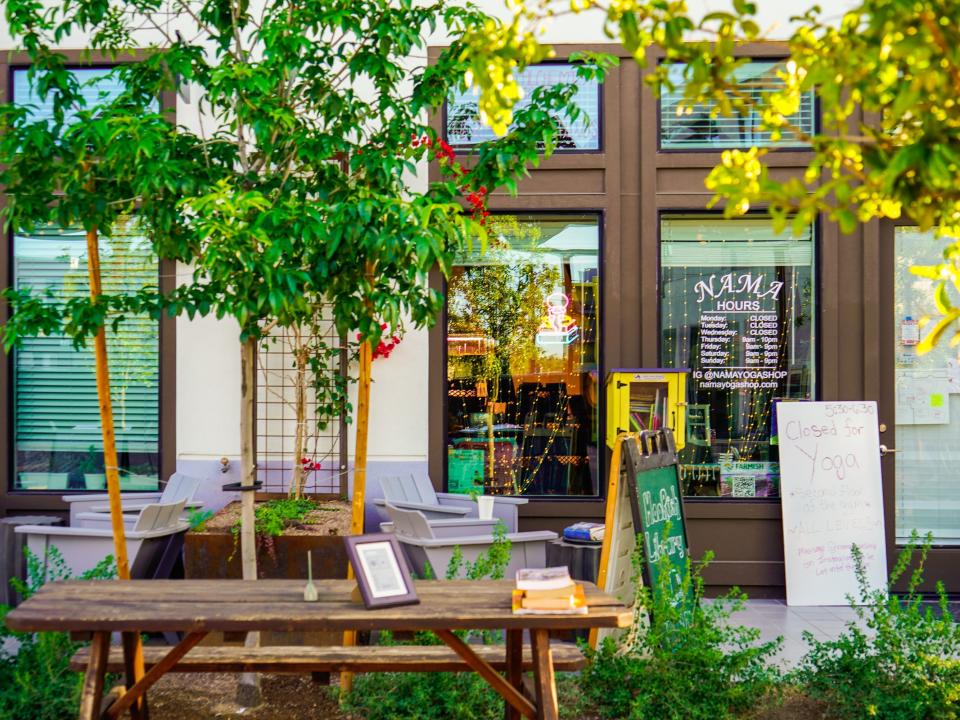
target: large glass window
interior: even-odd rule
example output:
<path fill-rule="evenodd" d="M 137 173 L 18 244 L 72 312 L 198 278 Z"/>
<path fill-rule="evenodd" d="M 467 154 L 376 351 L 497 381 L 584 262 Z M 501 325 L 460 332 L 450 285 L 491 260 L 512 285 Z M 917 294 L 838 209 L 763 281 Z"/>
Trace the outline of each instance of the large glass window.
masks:
<path fill-rule="evenodd" d="M 727 116 L 716 114 L 712 103 L 681 107 L 684 94 L 684 64 L 678 63 L 669 67 L 669 77 L 675 89 L 671 91 L 665 89 L 660 98 L 660 148 L 670 150 L 701 150 L 756 147 L 789 147 L 803 144 L 792 130 L 785 129 L 776 141 L 769 131 L 761 129 L 761 115 L 754 110 L 742 115 Z M 783 61 L 753 61 L 740 66 L 735 72 L 740 91 L 760 102 L 763 96 L 784 88 L 784 82 L 777 74 L 783 70 Z M 798 112 L 787 118 L 791 125 L 809 135 L 815 131 L 815 94 L 811 91 L 804 94 Z"/>
<path fill-rule="evenodd" d="M 566 117 L 558 117 L 556 121 L 558 126 L 557 149 L 571 151 L 598 150 L 600 146 L 600 95 L 602 86 L 597 80 L 585 80 L 578 77 L 575 66 L 568 64 L 543 64 L 529 67 L 520 72 L 518 82 L 524 94 L 517 104 L 517 109 L 524 107 L 529 101 L 530 95 L 535 88 L 572 83 L 579 87 L 573 100 L 582 113 L 582 117 L 573 123 Z M 454 94 L 446 105 L 446 130 L 447 140 L 453 147 L 465 147 L 496 138 L 489 127 L 481 122 L 476 96 L 471 91 Z"/>
<path fill-rule="evenodd" d="M 12 379 L 14 469 L 11 485 L 16 490 L 104 490 L 105 471 L 92 347 L 76 349 L 68 338 L 54 335 L 30 338 L 14 353 Z M 159 323 L 145 316 L 130 318 L 107 332 L 112 396 L 122 488 L 126 490 L 156 490 L 159 482 Z M 89 295 L 86 241 L 83 229 L 50 226 L 13 234 L 13 286 L 19 289 L 29 288 L 36 294 L 49 293 L 53 303 Z M 112 237 L 100 237 L 102 283 L 106 293 L 134 292 L 144 287 L 158 287 L 158 260 L 132 220 L 117 228 Z M 82 85 L 82 94 L 88 103 L 117 96 L 123 89 L 105 68 L 80 68 L 71 70 Z M 52 103 L 41 101 L 30 85 L 26 69 L 13 71 L 13 102 L 30 107 L 34 120 L 52 117 Z"/>
<path fill-rule="evenodd" d="M 685 447 L 680 454 L 682 476 L 686 495 L 754 498 L 779 496 L 779 472 L 775 407 L 776 402 L 814 398 L 815 318 L 814 241 L 812 227 L 800 238 L 775 233 L 768 218 L 724 219 L 714 216 L 663 217 L 661 221 L 661 350 L 663 367 L 690 368 Z"/>
<path fill-rule="evenodd" d="M 69 338 L 54 335 L 29 338 L 14 354 L 14 405 L 15 489 L 75 489 L 104 490 L 105 483 L 101 429 L 92 346 L 77 350 Z M 159 368 L 157 321 L 144 316 L 128 319 L 107 333 L 112 397 L 122 487 L 129 490 L 158 488 Z M 18 233 L 14 236 L 14 285 L 19 289 L 29 287 L 36 293 L 51 292 L 57 303 L 89 294 L 86 241 L 82 228 L 65 230 L 51 227 L 30 234 Z M 126 232 L 99 238 L 104 292 L 109 293 L 133 292 L 145 286 L 158 286 L 158 265 L 148 242 L 131 225 Z"/>
<path fill-rule="evenodd" d="M 924 332 L 918 324 L 925 318 L 938 316 L 934 294 L 936 281 L 910 273 L 910 266 L 935 265 L 941 262 L 944 241 L 936 239 L 932 232 L 923 232 L 915 228 L 897 228 L 895 236 L 895 292 L 894 301 L 896 450 L 896 533 L 898 542 L 906 542 L 914 529 L 923 535 L 931 532 L 937 544 L 960 545 L 960 443 L 960 348 L 950 346 L 948 333 L 929 353 L 918 355 L 917 345 Z M 953 303 L 960 301 L 960 296 L 948 285 L 946 290 Z"/>
<path fill-rule="evenodd" d="M 599 300 L 599 224 L 597 215 L 492 215 L 489 219 L 489 241 L 485 250 L 476 247 L 459 255 L 448 282 L 446 324 L 447 358 L 447 482 L 449 491 L 552 496 L 589 496 L 598 494 Z"/>

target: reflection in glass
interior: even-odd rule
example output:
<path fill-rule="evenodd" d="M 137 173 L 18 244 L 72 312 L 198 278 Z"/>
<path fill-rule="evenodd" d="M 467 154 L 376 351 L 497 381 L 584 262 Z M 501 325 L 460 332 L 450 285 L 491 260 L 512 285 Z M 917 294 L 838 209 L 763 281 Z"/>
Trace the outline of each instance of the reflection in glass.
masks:
<path fill-rule="evenodd" d="M 490 215 L 487 250 L 476 247 L 458 256 L 447 286 L 447 379 L 448 487 L 451 492 L 540 495 L 597 495 L 597 466 L 599 351 L 599 227 L 596 215 Z"/>
<path fill-rule="evenodd" d="M 911 273 L 910 266 L 936 265 L 942 261 L 943 240 L 937 240 L 932 233 L 902 226 L 895 232 L 895 308 L 894 312 L 896 447 L 896 534 L 898 542 L 906 542 L 914 529 L 924 536 L 929 532 L 937 544 L 960 544 L 960 478 L 957 471 L 960 461 L 960 349 L 949 345 L 950 332 L 927 354 L 919 355 L 915 347 L 925 331 L 919 325 L 922 318 L 938 316 L 934 299 L 936 281 Z M 960 303 L 960 297 L 947 283 L 947 291 L 953 303 Z"/>
<path fill-rule="evenodd" d="M 569 64 L 552 63 L 531 66 L 519 72 L 518 83 L 523 90 L 523 97 L 517 102 L 517 110 L 527 105 L 532 92 L 538 87 L 549 87 L 560 84 L 575 84 L 578 88 L 572 102 L 581 110 L 581 116 L 575 122 L 565 116 L 556 118 L 557 127 L 556 148 L 562 151 L 586 151 L 600 149 L 600 98 L 601 84 L 595 80 L 585 80 L 578 77 L 575 66 Z M 466 147 L 497 138 L 488 125 L 481 120 L 477 98 L 471 90 L 453 93 L 446 106 L 446 139 L 453 147 Z"/>
<path fill-rule="evenodd" d="M 690 368 L 685 443 L 680 455 L 685 494 L 750 498 L 779 496 L 779 472 L 775 407 L 778 401 L 814 398 L 814 248 L 812 228 L 799 238 L 775 234 L 768 218 L 724 220 L 714 216 L 665 217 L 661 223 L 661 351 L 663 367 Z"/>
<path fill-rule="evenodd" d="M 759 147 L 795 147 L 803 144 L 790 128 L 796 128 L 807 135 L 812 135 L 816 129 L 815 98 L 813 90 L 802 94 L 798 111 L 786 118 L 788 126 L 776 140 L 769 130 L 761 129 L 761 113 L 754 109 L 748 111 L 743 115 L 729 115 L 715 114 L 713 103 L 683 105 L 685 84 L 684 75 L 686 66 L 680 62 L 669 67 L 669 78 L 675 89 L 664 89 L 660 101 L 660 148 L 670 150 L 699 150 Z M 738 84 L 738 91 L 745 94 L 762 108 L 765 96 L 783 89 L 786 83 L 778 75 L 785 70 L 784 61 L 752 61 L 742 65 L 734 71 Z"/>

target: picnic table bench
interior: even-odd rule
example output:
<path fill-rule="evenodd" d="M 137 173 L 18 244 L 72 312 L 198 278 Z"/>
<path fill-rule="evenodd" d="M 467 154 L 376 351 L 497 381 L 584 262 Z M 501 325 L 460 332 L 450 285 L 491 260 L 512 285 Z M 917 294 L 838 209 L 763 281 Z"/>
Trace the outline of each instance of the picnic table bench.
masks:
<path fill-rule="evenodd" d="M 369 610 L 354 599 L 354 581 L 328 580 L 316 582 L 320 602 L 303 602 L 303 582 L 284 580 L 156 580 L 148 581 L 68 581 L 48 584 L 6 617 L 8 626 L 19 631 L 68 631 L 76 637 L 89 637 L 93 642 L 74 659 L 75 667 L 86 668 L 80 711 L 81 720 L 120 717 L 129 709 L 135 718 L 147 717 L 146 692 L 166 672 L 412 672 L 478 672 L 505 700 L 507 718 L 558 718 L 554 671 L 569 670 L 581 668 L 584 659 L 575 645 L 550 645 L 549 631 L 625 627 L 632 621 L 632 613 L 618 601 L 584 582 L 589 612 L 584 615 L 513 615 L 511 608 L 512 581 L 416 581 L 419 605 Z M 293 632 L 362 630 L 433 631 L 446 645 L 440 646 L 311 647 L 196 647 L 210 631 L 252 632 L 268 630 Z M 111 651 L 110 638 L 112 632 L 132 633 L 153 632 L 184 632 L 183 640 L 173 647 L 144 647 L 145 675 L 135 683 L 132 678 L 131 643 Z M 472 645 L 453 633 L 457 630 L 505 630 L 506 645 Z M 114 693 L 105 709 L 101 706 L 105 672 L 123 669 L 127 676 L 126 688 Z M 523 669 L 533 669 L 533 689 L 524 684 Z M 523 646 L 524 630 L 530 634 L 530 646 Z"/>

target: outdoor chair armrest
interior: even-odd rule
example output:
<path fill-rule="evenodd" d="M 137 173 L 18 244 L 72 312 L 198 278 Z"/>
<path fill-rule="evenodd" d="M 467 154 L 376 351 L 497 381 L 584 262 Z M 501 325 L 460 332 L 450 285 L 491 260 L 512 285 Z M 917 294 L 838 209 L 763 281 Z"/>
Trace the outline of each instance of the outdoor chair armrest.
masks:
<path fill-rule="evenodd" d="M 389 504 L 399 508 L 409 510 L 417 510 L 425 514 L 428 519 L 434 519 L 436 515 L 449 517 L 456 516 L 463 516 L 467 515 L 469 511 L 469 507 L 458 507 L 444 506 L 398 501 L 394 501 Z M 382 498 L 378 498 L 373 502 L 379 506 L 385 506 L 388 502 Z"/>
<path fill-rule="evenodd" d="M 463 502 L 476 504 L 469 496 L 457 493 L 437 493 L 437 498 L 445 504 L 454 503 L 458 505 Z M 513 505 L 517 506 L 526 504 L 530 501 L 527 497 L 501 496 L 494 496 L 494 505 Z"/>
<path fill-rule="evenodd" d="M 491 538 L 497 523 L 497 519 L 487 520 L 482 520 L 475 518 L 458 518 L 450 520 L 428 520 L 429 526 L 435 538 L 457 537 L 465 535 L 480 535 Z M 394 533 L 394 525 L 391 521 L 380 524 L 381 532 Z"/>
<path fill-rule="evenodd" d="M 105 493 L 94 494 L 81 492 L 62 496 L 62 500 L 68 504 L 78 502 L 109 502 L 109 495 Z M 128 498 L 135 497 L 137 501 L 144 500 L 155 500 L 160 498 L 163 493 L 159 491 L 155 492 L 140 492 L 132 493 L 128 491 L 121 494 L 122 499 L 125 495 Z"/>
<path fill-rule="evenodd" d="M 113 538 L 112 528 L 97 528 L 62 526 L 25 525 L 15 527 L 15 532 L 20 534 L 43 535 L 65 537 L 90 537 Z M 126 539 L 145 539 L 169 535 L 189 529 L 189 524 L 185 522 L 180 522 L 162 529 L 143 531 L 135 531 L 129 530 L 125 533 Z"/>
<path fill-rule="evenodd" d="M 492 535 L 465 535 L 437 538 L 412 538 L 408 536 L 398 535 L 400 541 L 408 544 L 423 547 L 441 547 L 483 545 L 490 545 L 493 541 Z M 550 531 L 532 531 L 508 534 L 505 538 L 514 544 L 537 542 L 546 542 L 557 538 L 557 534 Z"/>
<path fill-rule="evenodd" d="M 138 502 L 126 502 L 122 503 L 122 513 L 133 513 L 140 512 L 148 505 L 154 503 L 148 502 L 140 502 L 138 498 Z M 86 512 L 93 513 L 110 513 L 109 505 L 96 505 L 87 509 Z M 185 503 L 185 508 L 193 509 L 203 507 L 204 503 L 201 501 L 189 501 Z"/>

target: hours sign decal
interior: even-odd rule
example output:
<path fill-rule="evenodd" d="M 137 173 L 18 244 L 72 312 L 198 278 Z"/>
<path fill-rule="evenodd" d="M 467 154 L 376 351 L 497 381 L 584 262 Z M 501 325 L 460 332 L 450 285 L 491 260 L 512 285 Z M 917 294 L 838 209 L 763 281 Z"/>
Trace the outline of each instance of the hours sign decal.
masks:
<path fill-rule="evenodd" d="M 781 321 L 778 310 L 778 301 L 784 286 L 782 281 L 768 278 L 767 274 L 747 272 L 730 272 L 725 274 L 711 274 L 700 279 L 693 288 L 700 314 L 699 321 L 700 333 L 699 356 L 694 358 L 693 378 L 699 389 L 710 390 L 757 389 L 774 389 L 787 373 L 781 367 Z"/>

